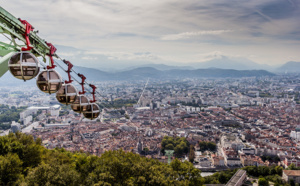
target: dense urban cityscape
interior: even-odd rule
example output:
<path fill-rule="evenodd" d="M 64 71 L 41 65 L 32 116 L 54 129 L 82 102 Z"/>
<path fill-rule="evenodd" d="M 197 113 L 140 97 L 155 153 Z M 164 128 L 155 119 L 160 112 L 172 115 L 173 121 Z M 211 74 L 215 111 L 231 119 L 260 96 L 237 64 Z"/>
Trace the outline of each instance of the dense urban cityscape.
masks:
<path fill-rule="evenodd" d="M 145 82 L 97 82 L 102 100 L 99 104 L 102 109 L 101 116 L 97 119 L 92 121 L 84 118 L 79 114 L 72 111 L 69 106 L 59 105 L 54 95 L 49 96 L 35 89 L 25 89 L 21 87 L 2 87 L 0 92 L 1 100 L 0 104 L 18 108 L 25 108 L 20 113 L 20 120 L 12 121 L 10 130 L 14 132 L 18 130 L 31 134 L 36 138 L 41 138 L 44 146 L 50 149 L 57 148 L 64 148 L 69 151 L 81 151 L 100 156 L 104 151 L 122 149 L 128 152 L 133 152 L 150 158 L 154 158 L 164 162 L 168 162 L 163 149 L 175 150 L 175 156 L 184 159 L 189 158 L 187 153 L 179 153 L 180 149 L 173 146 L 165 148 L 161 143 L 165 136 L 180 137 L 185 137 L 189 145 L 193 145 L 195 150 L 193 160 L 194 166 L 204 171 L 212 171 L 225 169 L 229 167 L 281 165 L 286 168 L 293 163 L 296 167 L 300 166 L 299 152 L 300 126 L 300 119 L 299 115 L 300 109 L 300 76 L 274 76 L 276 77 L 228 79 L 194 79 L 150 81 L 142 94 Z M 211 142 L 216 145 L 214 149 L 208 149 L 204 151 L 201 142 Z M 3 131 L 2 135 L 7 134 L 8 130 Z M 1 126 L 8 124 L 2 121 Z"/>
<path fill-rule="evenodd" d="M 233 186 L 300 186 L 300 24 L 300 1 L 295 0 L 247 1 L 203 1 L 199 0 L 183 1 L 178 0 L 146 1 L 107 1 L 87 0 L 34 1 L 30 2 L 11 0 L 0 5 L 0 185 L 42 186 L 46 185 L 75 186 L 93 185 L 98 186 Z"/>

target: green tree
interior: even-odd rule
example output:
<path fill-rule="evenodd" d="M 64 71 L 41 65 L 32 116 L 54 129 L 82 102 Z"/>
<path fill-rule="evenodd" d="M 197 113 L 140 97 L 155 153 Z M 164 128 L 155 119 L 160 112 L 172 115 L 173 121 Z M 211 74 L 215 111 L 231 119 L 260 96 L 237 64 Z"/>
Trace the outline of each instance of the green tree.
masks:
<path fill-rule="evenodd" d="M 15 106 L 12 106 L 10 109 L 8 105 L 0 105 L 0 128 L 2 127 L 6 127 L 6 125 L 2 125 L 3 122 L 9 122 L 9 123 L 13 121 L 18 121 L 20 118 L 20 112 L 21 112 L 27 108 L 25 107 L 16 108 Z"/>
<path fill-rule="evenodd" d="M 192 164 L 194 162 L 195 156 L 195 152 L 194 147 L 192 144 L 190 147 L 189 158 L 189 160 Z"/>
<path fill-rule="evenodd" d="M 283 168 L 284 167 L 278 166 L 275 167 L 276 174 L 280 175 L 281 176 L 282 176 Z"/>
<path fill-rule="evenodd" d="M 207 148 L 211 151 L 215 151 L 216 149 L 216 144 L 212 142 L 208 142 L 207 144 Z"/>
<path fill-rule="evenodd" d="M 182 185 L 189 185 L 185 182 L 188 180 L 190 181 L 190 185 L 203 185 L 204 181 L 204 179 L 200 176 L 199 176 L 201 172 L 199 169 L 194 168 L 193 164 L 187 161 L 183 162 L 183 163 L 179 160 L 177 158 L 171 162 L 171 166 L 174 171 L 173 176 L 175 173 L 175 176 Z"/>
<path fill-rule="evenodd" d="M 269 184 L 269 182 L 264 178 L 259 178 L 258 183 L 259 186 L 268 186 Z"/>
<path fill-rule="evenodd" d="M 230 178 L 229 179 L 230 175 L 229 176 L 225 174 L 227 173 L 225 173 L 221 172 L 218 177 L 218 179 L 220 182 L 221 183 L 227 183 L 228 182 Z"/>
<path fill-rule="evenodd" d="M 289 165 L 287 169 L 290 170 L 297 170 L 297 166 L 296 168 L 295 163 L 294 165 L 293 163 Z"/>
<path fill-rule="evenodd" d="M 294 180 L 293 179 L 289 180 L 289 182 L 290 186 L 295 186 L 296 185 Z"/>
<path fill-rule="evenodd" d="M 168 144 L 165 146 L 165 150 L 174 150 L 174 148 L 173 144 Z"/>
<path fill-rule="evenodd" d="M 200 149 L 202 152 L 208 150 L 212 151 L 216 151 L 217 147 L 215 143 L 213 142 L 200 141 L 199 143 Z"/>
<path fill-rule="evenodd" d="M 146 155 L 148 154 L 149 150 L 150 149 L 146 147 L 143 149 Z"/>
<path fill-rule="evenodd" d="M 6 136 L 0 137 L 0 185 L 95 185 L 186 185 L 202 185 L 204 181 L 198 169 L 194 168 L 190 161 L 182 162 L 177 159 L 173 161 L 170 165 L 132 153 L 127 153 L 121 150 L 115 151 L 108 151 L 103 153 L 101 157 L 90 155 L 81 152 L 71 153 L 62 148 L 57 148 L 49 150 L 41 146 L 41 140 L 37 139 L 35 142 L 32 136 L 20 133 L 10 134 Z M 176 146 L 182 146 L 182 141 L 185 141 L 185 138 L 175 138 L 171 140 Z"/>
<path fill-rule="evenodd" d="M 266 166 L 259 166 L 258 169 L 258 174 L 264 176 L 265 176 L 269 175 L 269 171 L 270 172 L 268 167 Z"/>
<path fill-rule="evenodd" d="M 205 184 L 226 184 L 236 172 L 239 169 L 236 169 L 232 170 L 228 170 L 220 172 L 218 172 L 210 176 L 208 176 L 204 177 L 205 181 Z"/>
<path fill-rule="evenodd" d="M 42 148 L 39 143 L 37 145 L 32 136 L 17 132 L 13 137 L 12 135 L 13 140 L 11 143 L 11 152 L 18 154 L 19 158 L 23 161 L 23 166 L 24 168 L 29 167 L 36 167 L 41 161 L 41 150 Z M 40 143 L 40 140 L 37 142 Z"/>
<path fill-rule="evenodd" d="M 40 164 L 39 166 L 33 169 L 29 172 L 27 177 L 26 180 L 29 184 L 30 185 L 78 185 L 79 179 L 79 173 L 77 172 L 66 164 L 61 165 L 55 164 Z"/>
<path fill-rule="evenodd" d="M 22 162 L 19 158 L 17 154 L 12 154 L 10 153 L 4 156 L 0 156 L 0 185 L 12 185 L 22 178 Z"/>
<path fill-rule="evenodd" d="M 175 137 L 165 136 L 162 141 L 161 144 L 162 147 L 161 152 L 163 152 L 164 154 L 164 150 L 174 150 L 174 155 L 177 157 L 181 157 L 189 152 L 189 142 L 184 137 L 180 138 L 181 137 Z"/>

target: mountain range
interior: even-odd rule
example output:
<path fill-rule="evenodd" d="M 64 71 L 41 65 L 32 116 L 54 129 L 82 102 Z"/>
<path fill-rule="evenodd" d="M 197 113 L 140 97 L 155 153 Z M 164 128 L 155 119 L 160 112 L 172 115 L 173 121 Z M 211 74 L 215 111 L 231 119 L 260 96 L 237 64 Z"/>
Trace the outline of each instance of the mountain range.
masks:
<path fill-rule="evenodd" d="M 225 69 L 244 70 L 265 70 L 276 73 L 286 73 L 293 72 L 300 73 L 300 62 L 288 62 L 283 65 L 275 65 L 259 64 L 255 62 L 245 58 L 237 57 L 232 57 L 221 55 L 216 56 L 212 59 L 208 60 L 204 62 L 182 63 L 177 62 L 173 61 L 165 61 L 162 59 L 157 59 L 153 60 L 152 58 L 154 58 L 151 53 L 136 53 L 132 54 L 128 53 L 109 53 L 93 52 L 79 49 L 71 47 L 63 46 L 58 45 L 58 54 L 63 57 L 69 60 L 75 65 L 79 66 L 83 66 L 108 72 L 119 72 L 131 70 L 142 67 L 151 67 L 162 71 L 175 69 L 180 70 L 191 70 L 213 68 Z"/>
<path fill-rule="evenodd" d="M 84 67 L 76 66 L 72 68 L 78 73 L 84 74 L 90 82 L 93 81 L 103 81 L 114 80 L 118 81 L 123 80 L 140 80 L 149 78 L 154 79 L 173 79 L 196 78 L 230 78 L 251 77 L 274 76 L 275 74 L 269 72 L 264 70 L 244 70 L 222 69 L 213 68 L 207 69 L 185 70 L 176 69 L 166 70 L 158 70 L 152 67 L 142 67 L 133 69 L 119 72 L 107 72 L 96 69 Z M 0 78 L 0 85 L 8 85 L 17 86 L 24 81 L 17 79 L 12 76 L 10 72 L 8 72 Z M 67 79 L 67 74 L 62 69 L 56 68 L 58 72 L 64 78 L 62 79 Z M 29 85 L 35 84 L 35 79 L 31 80 L 25 82 Z M 72 73 L 75 78 L 80 79 L 73 73 Z"/>
<path fill-rule="evenodd" d="M 276 72 L 293 73 L 300 73 L 300 62 L 290 61 L 288 62 L 276 69 Z"/>
<path fill-rule="evenodd" d="M 236 60 L 228 58 L 224 56 L 222 58 L 218 59 L 214 59 L 206 62 L 198 63 L 189 63 L 184 66 L 173 66 L 161 64 L 149 64 L 137 66 L 135 66 L 126 69 L 133 69 L 143 67 L 150 67 L 154 68 L 158 70 L 175 70 L 173 69 L 182 70 L 186 70 L 207 69 L 211 69 L 215 68 L 220 69 L 246 70 L 265 70 L 274 73 L 300 73 L 300 62 L 290 61 L 280 66 L 272 66 L 264 64 L 258 64 L 252 61 L 246 59 Z"/>
<path fill-rule="evenodd" d="M 163 70 L 158 70 L 152 67 L 142 67 L 124 71 L 118 72 L 109 73 L 102 71 L 94 69 L 83 67 L 76 67 L 74 68 L 86 75 L 88 79 L 95 81 L 108 80 L 138 80 L 150 78 L 155 79 L 166 79 L 199 78 L 228 78 L 251 77 L 272 76 L 276 75 L 264 70 L 244 70 L 222 69 L 217 69 L 213 68 L 209 69 L 184 70 L 179 69 Z"/>
<path fill-rule="evenodd" d="M 273 66 L 258 64 L 248 59 L 236 58 L 232 58 L 224 56 L 219 56 L 216 58 L 209 61 L 198 63 L 184 63 L 186 64 L 171 63 L 175 65 L 157 64 L 146 61 L 139 62 L 135 61 L 135 63 L 118 60 L 111 60 L 103 55 L 95 54 L 91 55 L 83 50 L 70 47 L 61 47 L 62 52 L 75 65 L 73 68 L 76 72 L 84 74 L 91 81 L 123 80 L 137 80 L 149 78 L 156 79 L 200 78 L 228 78 L 232 77 L 236 78 L 245 77 L 250 77 L 273 76 L 277 73 L 300 73 L 300 62 L 290 61 L 281 66 Z M 0 85 L 18 85 L 24 81 L 13 78 L 11 74 L 8 71 L 4 76 L 0 78 Z M 59 73 L 61 74 L 64 79 L 67 79 L 67 74 L 57 67 Z M 29 80 L 27 84 L 35 84 L 35 80 Z M 66 69 L 66 67 L 61 61 L 59 63 Z M 81 67 L 82 63 L 86 67 Z M 105 64 L 107 68 L 102 68 Z M 78 64 L 78 60 L 82 61 Z M 99 60 L 100 57 L 103 61 Z"/>

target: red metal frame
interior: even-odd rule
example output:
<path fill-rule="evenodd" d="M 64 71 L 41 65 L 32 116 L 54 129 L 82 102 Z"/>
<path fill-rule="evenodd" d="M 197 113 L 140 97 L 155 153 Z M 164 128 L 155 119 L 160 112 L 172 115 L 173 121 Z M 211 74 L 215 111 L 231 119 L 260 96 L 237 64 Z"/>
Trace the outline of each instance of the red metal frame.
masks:
<path fill-rule="evenodd" d="M 96 86 L 91 84 L 88 85 L 93 89 L 93 92 L 91 93 L 93 96 L 93 100 L 89 102 L 92 103 L 96 102 L 95 95 Z"/>
<path fill-rule="evenodd" d="M 66 60 L 63 60 L 63 61 L 67 66 L 68 64 L 68 70 L 65 71 L 69 74 L 68 75 L 69 80 L 67 81 L 66 79 L 65 82 L 66 84 L 74 82 L 73 81 L 71 78 L 71 74 L 69 73 L 73 72 L 71 70 L 73 66 L 74 65 L 70 62 Z"/>
<path fill-rule="evenodd" d="M 84 86 L 85 82 L 84 84 L 86 77 L 82 74 L 78 73 L 78 75 L 82 80 L 83 81 L 79 84 L 82 86 L 82 91 L 79 91 L 79 94 L 85 94 L 86 92 L 84 88 Z"/>
<path fill-rule="evenodd" d="M 50 43 L 46 42 L 47 46 L 49 46 L 50 47 L 49 54 L 46 54 L 49 56 L 51 64 L 51 66 L 47 66 L 47 69 L 53 69 L 57 66 L 55 65 L 54 64 L 53 56 L 57 49 Z"/>
<path fill-rule="evenodd" d="M 34 47 L 32 47 L 29 39 L 29 35 L 32 30 L 33 32 L 34 27 L 29 23 L 25 20 L 23 20 L 19 18 L 19 20 L 21 23 L 25 25 L 25 34 L 23 36 L 25 37 L 26 43 L 27 48 L 23 47 L 20 49 L 23 51 L 28 51 L 32 49 Z"/>

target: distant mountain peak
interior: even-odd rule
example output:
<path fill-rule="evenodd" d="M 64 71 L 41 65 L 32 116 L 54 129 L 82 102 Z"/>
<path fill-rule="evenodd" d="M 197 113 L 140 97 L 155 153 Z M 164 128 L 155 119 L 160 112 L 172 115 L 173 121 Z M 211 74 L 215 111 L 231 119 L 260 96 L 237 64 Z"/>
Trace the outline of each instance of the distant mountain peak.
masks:
<path fill-rule="evenodd" d="M 290 61 L 288 62 L 276 69 L 277 72 L 292 73 L 300 73 L 300 62 L 292 61 Z"/>
<path fill-rule="evenodd" d="M 209 68 L 214 68 L 227 69 L 246 70 L 261 70 L 259 69 L 268 70 L 272 68 L 269 65 L 261 64 L 256 63 L 248 59 L 244 58 L 234 57 L 230 57 L 222 55 L 217 55 L 219 56 L 215 58 L 205 62 L 193 63 L 189 63 L 188 65 L 198 69 L 199 68 L 204 68 L 202 69 Z"/>

